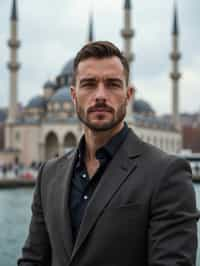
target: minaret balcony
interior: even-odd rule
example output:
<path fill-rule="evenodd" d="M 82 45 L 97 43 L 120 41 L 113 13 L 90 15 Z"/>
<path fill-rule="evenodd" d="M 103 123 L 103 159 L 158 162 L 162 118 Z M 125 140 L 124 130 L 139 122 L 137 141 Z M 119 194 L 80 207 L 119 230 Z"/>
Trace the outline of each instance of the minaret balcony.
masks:
<path fill-rule="evenodd" d="M 181 74 L 179 73 L 171 73 L 170 76 L 172 80 L 176 80 L 175 81 L 180 79 L 181 78 Z"/>
<path fill-rule="evenodd" d="M 9 62 L 7 65 L 9 70 L 13 71 L 14 72 L 18 71 L 20 67 L 20 64 L 18 63 Z"/>
<path fill-rule="evenodd" d="M 135 60 L 135 57 L 133 53 L 128 53 L 130 54 L 125 54 L 125 56 L 127 59 L 129 63 L 130 63 Z"/>
<path fill-rule="evenodd" d="M 8 42 L 8 46 L 11 48 L 16 49 L 20 47 L 21 43 L 19 40 L 9 40 Z"/>
<path fill-rule="evenodd" d="M 173 52 L 170 54 L 170 58 L 174 61 L 176 61 L 180 60 L 181 56 L 181 53 L 177 52 Z"/>
<path fill-rule="evenodd" d="M 121 30 L 121 34 L 125 39 L 129 39 L 133 37 L 134 37 L 135 33 L 133 29 L 123 29 Z"/>

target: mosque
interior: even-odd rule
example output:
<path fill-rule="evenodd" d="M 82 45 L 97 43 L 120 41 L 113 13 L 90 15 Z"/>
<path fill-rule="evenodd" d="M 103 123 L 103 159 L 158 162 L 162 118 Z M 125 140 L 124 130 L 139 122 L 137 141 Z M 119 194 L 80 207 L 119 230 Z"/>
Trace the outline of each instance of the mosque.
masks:
<path fill-rule="evenodd" d="M 17 59 L 20 46 L 20 42 L 18 38 L 18 23 L 17 0 L 13 0 L 10 20 L 11 26 L 11 36 L 8 45 L 10 49 L 10 61 L 8 65 L 10 76 L 10 94 L 8 112 L 4 127 L 5 131 L 5 141 L 4 150 L 0 152 L 0 160 L 9 161 L 13 161 L 16 157 L 25 164 L 29 164 L 33 161 L 42 161 L 64 153 L 72 147 L 76 146 L 82 133 L 82 128 L 76 116 L 70 95 L 70 84 L 72 79 L 73 65 L 73 58 L 67 62 L 61 72 L 56 75 L 54 80 L 45 82 L 43 88 L 43 94 L 34 96 L 23 109 L 19 110 L 17 95 L 18 95 L 18 73 L 20 66 Z M 172 36 L 172 51 L 170 55 L 172 62 L 172 71 L 170 75 L 172 82 L 172 103 L 171 120 L 166 120 L 157 116 L 150 104 L 140 99 L 136 100 L 129 105 L 126 119 L 129 126 L 144 140 L 170 153 L 178 153 L 182 147 L 182 136 L 180 124 L 179 109 L 179 80 L 181 76 L 179 72 L 179 60 L 181 56 L 178 45 L 179 37 L 177 10 L 175 6 Z M 121 36 L 123 40 L 123 51 L 129 62 L 130 67 L 134 60 L 134 55 L 132 49 L 132 44 L 134 37 L 134 30 L 132 27 L 132 11 L 131 0 L 125 0 L 123 12 L 124 14 L 124 24 L 121 32 Z M 93 41 L 93 19 L 91 15 L 90 20 L 88 42 Z"/>

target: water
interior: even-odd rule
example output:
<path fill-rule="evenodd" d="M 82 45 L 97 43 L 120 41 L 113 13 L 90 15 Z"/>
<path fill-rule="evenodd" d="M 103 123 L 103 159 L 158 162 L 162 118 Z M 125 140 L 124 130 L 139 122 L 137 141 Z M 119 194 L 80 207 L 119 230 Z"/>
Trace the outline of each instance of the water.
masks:
<path fill-rule="evenodd" d="M 24 242 L 27 234 L 30 217 L 31 213 L 30 208 L 32 199 L 33 189 L 18 189 L 14 190 L 0 190 L 0 229 L 1 227 L 0 236 L 0 266 L 16 266 L 16 261 L 20 254 L 22 245 Z M 195 188 L 197 199 L 197 205 L 200 210 L 200 184 L 195 184 Z M 200 247 L 197 257 L 197 265 L 200 265 Z M 199 240 L 200 238 L 200 221 L 199 223 Z"/>
<path fill-rule="evenodd" d="M 21 247 L 24 242 L 26 237 L 31 214 L 30 207 L 32 199 L 33 189 L 18 189 L 14 190 L 0 190 L 0 250 L 0 266 L 16 266 L 16 260 L 21 252 Z"/>

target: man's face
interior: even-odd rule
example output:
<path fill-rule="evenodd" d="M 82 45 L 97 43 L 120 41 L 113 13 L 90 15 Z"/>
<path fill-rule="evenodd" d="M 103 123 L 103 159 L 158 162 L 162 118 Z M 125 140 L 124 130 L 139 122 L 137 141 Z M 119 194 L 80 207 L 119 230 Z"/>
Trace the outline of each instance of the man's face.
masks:
<path fill-rule="evenodd" d="M 72 97 L 75 105 L 78 117 L 84 125 L 94 131 L 103 131 L 111 129 L 122 123 L 123 120 L 126 114 L 126 108 L 129 100 L 132 95 L 132 88 L 127 88 L 126 83 L 126 79 L 123 66 L 119 58 L 114 56 L 114 57 L 101 59 L 91 58 L 80 62 L 77 69 L 76 84 L 71 90 Z"/>

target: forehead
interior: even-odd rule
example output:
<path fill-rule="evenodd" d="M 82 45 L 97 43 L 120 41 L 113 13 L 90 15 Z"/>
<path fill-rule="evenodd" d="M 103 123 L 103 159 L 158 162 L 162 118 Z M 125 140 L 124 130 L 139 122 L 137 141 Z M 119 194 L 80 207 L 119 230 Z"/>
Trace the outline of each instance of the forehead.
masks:
<path fill-rule="evenodd" d="M 77 78 L 80 79 L 87 77 L 94 77 L 98 78 L 105 77 L 113 77 L 124 78 L 125 74 L 124 72 L 124 68 L 119 58 L 115 56 L 113 57 L 100 59 L 92 58 L 87 59 L 82 61 L 78 64 L 77 71 Z"/>

